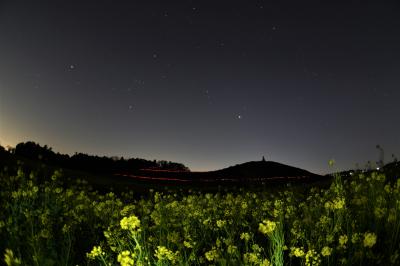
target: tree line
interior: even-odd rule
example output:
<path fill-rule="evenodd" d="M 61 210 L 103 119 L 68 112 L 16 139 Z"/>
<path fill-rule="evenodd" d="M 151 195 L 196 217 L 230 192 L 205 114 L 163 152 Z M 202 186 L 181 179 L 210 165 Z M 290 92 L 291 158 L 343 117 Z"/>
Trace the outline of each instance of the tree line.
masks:
<path fill-rule="evenodd" d="M 48 164 L 63 168 L 67 168 L 95 173 L 109 173 L 134 172 L 143 169 L 168 170 L 179 171 L 189 171 L 189 168 L 183 164 L 164 160 L 149 160 L 138 158 L 133 158 L 125 159 L 122 157 L 113 157 L 90 155 L 83 153 L 76 153 L 72 155 L 56 153 L 51 148 L 46 145 L 42 146 L 39 144 L 32 141 L 18 143 L 15 148 L 9 149 L 8 152 L 18 157 L 19 156 L 33 160 L 37 160 L 42 162 Z M 0 146 L 0 153 L 7 153 L 4 147 Z"/>

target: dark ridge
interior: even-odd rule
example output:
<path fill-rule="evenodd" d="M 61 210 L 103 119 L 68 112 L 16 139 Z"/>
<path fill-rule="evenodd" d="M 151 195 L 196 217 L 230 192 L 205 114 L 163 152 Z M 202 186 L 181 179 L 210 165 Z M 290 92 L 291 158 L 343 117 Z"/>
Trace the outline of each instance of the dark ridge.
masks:
<path fill-rule="evenodd" d="M 325 180 L 324 176 L 321 176 L 299 168 L 271 161 L 252 161 L 218 170 L 202 172 L 190 172 L 188 168 L 182 164 L 166 161 L 150 161 L 138 158 L 127 160 L 119 157 L 113 158 L 103 156 L 103 157 L 77 153 L 72 156 L 56 153 L 49 147 L 40 145 L 33 142 L 19 143 L 14 150 L 10 153 L 0 148 L 0 157 L 19 158 L 26 158 L 38 163 L 75 171 L 81 171 L 95 175 L 102 176 L 109 180 L 112 183 L 125 182 L 137 180 L 141 183 L 168 184 L 197 183 L 205 184 L 208 183 L 216 183 L 227 184 L 231 183 L 240 184 L 252 183 L 256 184 L 259 182 L 280 183 L 293 182 L 304 183 Z M 122 176 L 126 178 L 119 178 Z"/>
<path fill-rule="evenodd" d="M 112 157 L 92 155 L 81 153 L 75 153 L 74 155 L 70 156 L 66 154 L 55 153 L 52 149 L 46 145 L 42 146 L 32 141 L 16 144 L 16 148 L 12 150 L 12 154 L 18 156 L 38 161 L 55 166 L 100 174 L 112 174 L 121 171 L 128 171 L 133 172 L 143 168 L 187 171 L 189 170 L 184 164 L 164 160 L 152 161 L 139 158 L 133 158 L 125 159 L 122 157 Z M 4 147 L 0 152 L 0 153 L 4 153 Z"/>
<path fill-rule="evenodd" d="M 201 172 L 160 171 L 155 171 L 151 169 L 142 169 L 134 173 L 126 173 L 123 175 L 144 180 L 148 179 L 148 180 L 173 181 L 187 181 L 210 182 L 218 181 L 231 182 L 240 182 L 242 183 L 258 181 L 297 181 L 309 181 L 322 180 L 324 177 L 302 169 L 271 161 L 251 161 L 215 171 Z"/>
<path fill-rule="evenodd" d="M 271 161 L 252 161 L 219 170 L 209 172 L 211 175 L 220 177 L 225 178 L 223 177 L 240 178 L 238 179 L 249 178 L 253 179 L 256 178 L 267 178 L 290 177 L 302 177 L 315 176 L 317 175 L 308 171 L 298 168 L 275 162 Z"/>

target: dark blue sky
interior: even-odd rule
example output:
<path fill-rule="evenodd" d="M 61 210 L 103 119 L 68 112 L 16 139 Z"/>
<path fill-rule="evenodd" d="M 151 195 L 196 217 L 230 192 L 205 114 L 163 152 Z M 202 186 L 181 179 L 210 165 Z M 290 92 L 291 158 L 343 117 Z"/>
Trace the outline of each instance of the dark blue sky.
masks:
<path fill-rule="evenodd" d="M 285 163 L 319 173 L 329 172 L 327 161 L 334 157 L 339 169 L 354 168 L 354 164 L 378 160 L 377 143 L 385 149 L 386 161 L 391 161 L 391 154 L 400 155 L 399 124 L 400 104 L 400 5 L 389 1 L 371 1 L 367 4 L 318 4 L 277 5 L 267 1 L 186 1 L 170 3 L 166 1 L 1 1 L 0 6 L 0 145 L 10 145 L 29 140 L 45 144 L 62 153 L 82 152 L 91 154 L 171 160 L 183 163 L 193 170 L 212 170 L 247 161 L 260 159 L 264 155 L 266 159 Z"/>

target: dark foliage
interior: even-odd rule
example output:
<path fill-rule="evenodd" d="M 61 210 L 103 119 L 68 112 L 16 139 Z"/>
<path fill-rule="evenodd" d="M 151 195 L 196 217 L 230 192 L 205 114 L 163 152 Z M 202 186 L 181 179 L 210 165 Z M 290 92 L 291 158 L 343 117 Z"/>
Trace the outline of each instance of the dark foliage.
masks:
<path fill-rule="evenodd" d="M 51 147 L 46 146 L 41 146 L 34 142 L 29 141 L 24 143 L 19 143 L 16 147 L 14 152 L 16 156 L 19 156 L 33 160 L 39 160 L 47 164 L 48 164 L 64 168 L 79 170 L 93 173 L 110 174 L 118 172 L 135 172 L 141 169 L 151 169 L 170 170 L 186 171 L 190 170 L 182 164 L 168 161 L 153 161 L 137 158 L 126 159 L 122 158 L 90 155 L 81 153 L 77 153 L 72 156 L 53 152 Z"/>

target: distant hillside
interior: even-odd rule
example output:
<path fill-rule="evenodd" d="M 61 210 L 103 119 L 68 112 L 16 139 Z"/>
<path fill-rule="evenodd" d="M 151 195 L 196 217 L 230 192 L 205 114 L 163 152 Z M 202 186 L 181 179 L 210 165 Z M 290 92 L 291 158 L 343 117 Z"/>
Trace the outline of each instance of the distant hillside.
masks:
<path fill-rule="evenodd" d="M 381 172 L 385 174 L 387 180 L 393 182 L 393 181 L 397 182 L 397 181 L 400 177 L 400 163 L 396 159 L 395 161 L 385 164 L 383 167 L 374 169 L 362 169 L 341 171 L 336 173 L 332 173 L 328 175 L 331 176 L 335 176 L 333 175 L 338 174 L 343 178 L 350 178 L 356 173 L 360 173 L 369 174 L 372 172 Z"/>
<path fill-rule="evenodd" d="M 213 181 L 242 182 L 276 180 L 300 180 L 304 181 L 322 179 L 324 177 L 299 168 L 294 167 L 271 161 L 252 161 L 215 171 L 201 172 L 164 171 L 155 171 L 151 169 L 142 169 L 134 173 L 125 173 L 124 175 L 139 179 L 154 179 L 180 181 L 204 181 L 211 182 Z"/>
<path fill-rule="evenodd" d="M 396 161 L 389 163 L 385 165 L 382 169 L 386 174 L 393 178 L 397 178 L 396 179 L 400 178 L 400 162 Z"/>
<path fill-rule="evenodd" d="M 329 186 L 334 174 L 322 176 L 315 174 L 303 169 L 271 161 L 252 161 L 213 171 L 199 172 L 191 172 L 183 164 L 166 161 L 152 161 L 141 159 L 130 159 L 102 157 L 78 153 L 72 156 L 54 153 L 51 148 L 31 142 L 17 144 L 16 148 L 8 152 L 0 145 L 0 168 L 16 175 L 16 170 L 22 166 L 24 170 L 29 171 L 33 170 L 43 177 L 51 175 L 55 170 L 62 169 L 66 177 L 75 179 L 80 178 L 85 179 L 98 190 L 107 191 L 111 186 L 121 191 L 132 188 L 136 191 L 145 191 L 149 188 L 168 186 L 194 187 L 204 189 L 211 189 L 228 186 L 239 187 L 247 186 L 264 188 L 290 184 L 306 185 L 310 184 L 322 186 Z M 387 164 L 378 171 L 385 172 L 388 181 L 397 181 L 400 176 L 400 163 L 395 161 Z M 352 178 L 355 170 L 340 172 L 342 178 Z M 356 170 L 362 172 L 369 172 L 366 170 Z"/>
<path fill-rule="evenodd" d="M 298 168 L 275 162 L 271 161 L 253 161 L 233 166 L 223 169 L 215 171 L 209 172 L 210 175 L 222 178 L 226 178 L 228 177 L 241 179 L 246 178 L 256 179 L 259 178 L 267 178 L 290 177 L 306 177 L 317 176 L 317 175 L 305 170 Z"/>
<path fill-rule="evenodd" d="M 72 156 L 56 153 L 49 147 L 40 145 L 33 142 L 19 143 L 10 154 L 3 149 L 0 150 L 0 157 L 9 156 L 10 159 L 15 158 L 25 158 L 30 159 L 32 163 L 45 163 L 46 165 L 85 172 L 98 175 L 107 176 L 111 179 L 116 176 L 124 176 L 128 178 L 143 181 L 159 182 L 163 183 L 184 182 L 195 182 L 242 183 L 264 181 L 275 181 L 279 182 L 294 181 L 305 182 L 319 180 L 326 180 L 324 177 L 299 168 L 271 161 L 252 161 L 222 169 L 213 171 L 201 172 L 190 172 L 188 168 L 182 164 L 166 161 L 151 161 L 137 158 L 135 159 L 125 159 L 118 157 L 102 157 L 78 153 Z"/>

